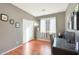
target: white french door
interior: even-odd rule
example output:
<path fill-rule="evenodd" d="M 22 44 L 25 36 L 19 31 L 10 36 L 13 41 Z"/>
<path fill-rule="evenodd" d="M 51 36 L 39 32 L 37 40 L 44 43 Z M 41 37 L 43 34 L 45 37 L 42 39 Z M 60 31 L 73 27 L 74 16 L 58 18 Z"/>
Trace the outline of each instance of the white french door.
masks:
<path fill-rule="evenodd" d="M 23 19 L 23 43 L 25 43 L 31 40 L 32 38 L 33 40 L 33 33 L 34 35 L 33 28 L 34 30 L 33 21 L 28 20 L 24 19 Z"/>

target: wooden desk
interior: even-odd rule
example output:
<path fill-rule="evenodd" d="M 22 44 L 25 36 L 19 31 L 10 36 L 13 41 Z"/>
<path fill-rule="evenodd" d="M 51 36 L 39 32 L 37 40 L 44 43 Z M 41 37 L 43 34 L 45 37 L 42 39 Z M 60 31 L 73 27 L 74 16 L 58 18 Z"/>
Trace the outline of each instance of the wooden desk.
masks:
<path fill-rule="evenodd" d="M 67 43 L 67 41 L 61 38 L 55 38 L 54 41 L 54 45 L 53 43 L 52 50 L 54 51 L 52 51 L 54 55 L 77 55 L 78 54 L 75 49 L 75 44 L 73 44 Z"/>

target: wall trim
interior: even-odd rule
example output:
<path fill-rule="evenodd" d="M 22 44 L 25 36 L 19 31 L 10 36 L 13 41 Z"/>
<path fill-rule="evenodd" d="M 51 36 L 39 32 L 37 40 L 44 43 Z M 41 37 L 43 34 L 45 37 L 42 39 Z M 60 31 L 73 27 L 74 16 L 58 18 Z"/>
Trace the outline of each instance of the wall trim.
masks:
<path fill-rule="evenodd" d="M 11 49 L 0 54 L 0 55 L 4 55 L 9 52 L 16 49 L 17 48 L 18 48 L 24 44 L 21 44 Z"/>
<path fill-rule="evenodd" d="M 28 43 L 29 42 L 33 40 L 34 39 L 29 40 L 28 42 L 24 43 L 21 44 L 11 49 L 0 54 L 0 55 L 4 55 L 9 52 L 16 49 L 17 48 L 18 48 L 24 44 Z"/>

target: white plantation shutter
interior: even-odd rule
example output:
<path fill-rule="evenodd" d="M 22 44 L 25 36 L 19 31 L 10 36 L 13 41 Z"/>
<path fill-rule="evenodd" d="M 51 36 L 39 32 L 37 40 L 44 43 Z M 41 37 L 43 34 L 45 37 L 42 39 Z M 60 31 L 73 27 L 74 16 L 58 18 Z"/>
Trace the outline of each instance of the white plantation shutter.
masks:
<path fill-rule="evenodd" d="M 46 33 L 46 19 L 45 21 L 44 19 L 40 21 L 40 32 L 42 33 Z"/>
<path fill-rule="evenodd" d="M 50 17 L 50 27 L 49 32 L 50 34 L 55 33 L 56 33 L 56 17 L 52 17 L 51 19 Z"/>
<path fill-rule="evenodd" d="M 40 21 L 40 31 L 41 33 L 45 33 L 49 32 L 50 34 L 55 33 L 56 33 L 56 17 L 52 17 L 50 18 L 42 18 Z"/>

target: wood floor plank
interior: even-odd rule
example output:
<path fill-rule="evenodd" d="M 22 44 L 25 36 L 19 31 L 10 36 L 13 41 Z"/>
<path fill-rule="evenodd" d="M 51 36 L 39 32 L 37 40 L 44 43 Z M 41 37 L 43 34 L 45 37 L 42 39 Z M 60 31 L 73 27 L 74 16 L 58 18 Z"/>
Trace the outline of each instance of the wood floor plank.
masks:
<path fill-rule="evenodd" d="M 29 42 L 24 44 L 18 48 L 6 54 L 7 55 L 51 55 L 51 46 L 49 41 L 36 40 L 33 40 L 29 41 Z"/>

